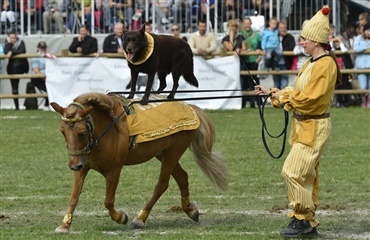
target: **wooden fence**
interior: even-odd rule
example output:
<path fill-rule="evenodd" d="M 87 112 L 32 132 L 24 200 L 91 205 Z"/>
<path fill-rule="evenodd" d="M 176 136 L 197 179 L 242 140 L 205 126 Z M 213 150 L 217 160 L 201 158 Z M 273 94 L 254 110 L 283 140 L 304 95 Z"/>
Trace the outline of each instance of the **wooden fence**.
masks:
<path fill-rule="evenodd" d="M 77 53 L 69 53 L 68 50 L 62 50 L 61 54 L 56 54 L 55 57 L 96 57 L 119 58 L 124 58 L 124 54 L 112 53 L 99 53 L 86 55 Z M 295 75 L 299 72 L 296 70 L 282 70 L 260 71 L 261 70 L 253 71 L 246 71 L 242 70 L 244 71 L 240 71 L 240 75 Z M 0 74 L 0 80 L 11 79 L 28 79 L 39 78 L 44 79 L 46 78 L 45 74 Z M 0 99 L 23 98 L 47 97 L 47 93 L 42 93 L 28 94 L 0 94 Z M 370 89 L 343 89 L 339 90 L 335 90 L 335 94 L 365 94 L 370 93 Z M 370 69 L 342 69 L 341 73 L 353 74 L 366 73 L 370 73 Z M 41 56 L 36 54 L 20 54 L 11 58 L 36 58 Z M 228 52 L 221 48 L 221 51 L 213 55 L 218 56 L 225 56 L 234 54 L 234 52 Z M 339 55 L 343 54 L 356 54 L 353 50 L 349 50 L 347 53 L 343 53 L 339 51 L 335 51 L 335 54 Z M 253 91 L 243 91 L 243 95 L 247 96 L 251 96 L 255 95 Z M 291 51 L 285 51 L 282 53 L 286 56 L 297 56 Z M 241 55 L 264 55 L 264 53 L 249 52 Z M 0 59 L 6 59 L 5 55 L 0 55 Z M 370 54 L 370 49 L 363 53 Z"/>

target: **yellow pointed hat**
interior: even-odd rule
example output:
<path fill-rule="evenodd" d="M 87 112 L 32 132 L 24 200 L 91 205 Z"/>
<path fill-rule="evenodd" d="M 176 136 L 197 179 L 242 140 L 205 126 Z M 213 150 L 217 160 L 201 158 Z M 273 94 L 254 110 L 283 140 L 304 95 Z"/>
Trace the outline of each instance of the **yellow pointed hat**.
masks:
<path fill-rule="evenodd" d="M 325 6 L 320 10 L 305 24 L 304 23 L 303 29 L 301 35 L 304 38 L 313 41 L 321 43 L 328 43 L 329 31 L 330 31 L 329 24 L 329 18 L 330 10 L 328 6 Z"/>

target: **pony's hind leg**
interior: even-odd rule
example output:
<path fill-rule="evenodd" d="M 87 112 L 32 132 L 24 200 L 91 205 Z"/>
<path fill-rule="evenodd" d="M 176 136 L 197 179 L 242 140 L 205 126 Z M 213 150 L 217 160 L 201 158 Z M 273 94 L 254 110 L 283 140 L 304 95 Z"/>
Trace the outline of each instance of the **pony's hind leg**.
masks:
<path fill-rule="evenodd" d="M 167 190 L 171 173 L 173 169 L 173 163 L 171 164 L 164 164 L 162 160 L 161 170 L 160 175 L 153 194 L 151 199 L 150 200 L 133 221 L 131 225 L 134 228 L 143 228 L 148 217 L 150 212 L 157 201 L 166 190 Z"/>
<path fill-rule="evenodd" d="M 105 175 L 106 181 L 106 189 L 105 206 L 108 210 L 110 216 L 112 220 L 120 224 L 127 224 L 128 220 L 128 218 L 127 213 L 123 210 L 116 211 L 114 205 L 116 191 L 119 180 L 120 175 L 120 171 L 116 170 L 118 171 L 112 171 Z"/>
<path fill-rule="evenodd" d="M 171 137 L 171 138 L 175 137 L 175 139 L 170 139 L 173 143 L 171 147 L 162 151 L 161 158 L 161 169 L 159 177 L 153 194 L 150 200 L 137 216 L 132 223 L 132 227 L 137 228 L 143 228 L 151 210 L 156 202 L 167 189 L 168 187 L 170 177 L 179 160 L 192 141 L 196 131 L 183 131 L 178 133 Z"/>
<path fill-rule="evenodd" d="M 193 220 L 197 222 L 199 221 L 199 212 L 197 207 L 194 203 L 190 202 L 189 193 L 189 189 L 188 176 L 187 172 L 183 169 L 179 163 L 178 162 L 172 173 L 172 175 L 176 182 L 179 187 L 181 194 L 181 203 L 183 211 Z"/>
<path fill-rule="evenodd" d="M 73 174 L 73 185 L 71 194 L 68 205 L 68 208 L 65 215 L 62 223 L 59 227 L 55 229 L 55 232 L 58 233 L 66 234 L 70 233 L 73 215 L 75 209 L 77 205 L 82 189 L 84 181 L 85 178 L 89 170 L 88 167 L 84 168 L 80 171 L 75 171 Z"/>

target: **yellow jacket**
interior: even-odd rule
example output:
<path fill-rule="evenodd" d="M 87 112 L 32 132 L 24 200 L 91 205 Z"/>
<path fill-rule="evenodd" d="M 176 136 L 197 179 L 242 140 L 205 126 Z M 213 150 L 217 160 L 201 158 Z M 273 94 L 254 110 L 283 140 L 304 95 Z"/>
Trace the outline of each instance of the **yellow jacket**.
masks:
<path fill-rule="evenodd" d="M 294 87 L 287 87 L 283 89 L 279 99 L 273 99 L 272 104 L 276 107 L 280 107 L 283 105 L 285 110 L 289 111 L 293 110 L 295 114 L 312 115 L 320 115 L 329 112 L 333 97 L 337 78 L 337 68 L 334 59 L 327 54 L 312 61 L 312 57 L 304 63 L 295 80 Z M 316 139 L 317 127 L 317 122 L 324 119 L 309 119 L 299 122 L 295 120 L 296 124 L 292 124 L 292 130 L 290 139 L 290 143 L 298 142 L 312 147 Z"/>

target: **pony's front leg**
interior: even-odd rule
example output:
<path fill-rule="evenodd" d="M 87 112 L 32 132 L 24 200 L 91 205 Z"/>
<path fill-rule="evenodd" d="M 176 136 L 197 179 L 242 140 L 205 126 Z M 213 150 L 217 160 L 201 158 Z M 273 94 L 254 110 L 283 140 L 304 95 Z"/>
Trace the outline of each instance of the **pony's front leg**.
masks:
<path fill-rule="evenodd" d="M 127 224 L 128 221 L 128 217 L 126 212 L 122 210 L 116 211 L 114 207 L 115 198 L 116 190 L 119 180 L 120 175 L 120 171 L 115 171 L 117 172 L 111 172 L 106 175 L 106 188 L 105 207 L 108 209 L 111 219 L 116 222 L 120 224 Z"/>
<path fill-rule="evenodd" d="M 72 220 L 74 211 L 78 202 L 82 189 L 85 178 L 89 170 L 86 166 L 85 168 L 84 168 L 80 171 L 74 171 L 73 176 L 73 185 L 71 195 L 69 201 L 68 208 L 64 217 L 62 224 L 57 228 L 55 230 L 56 233 L 61 233 L 66 234 L 70 233 L 71 229 Z"/>

